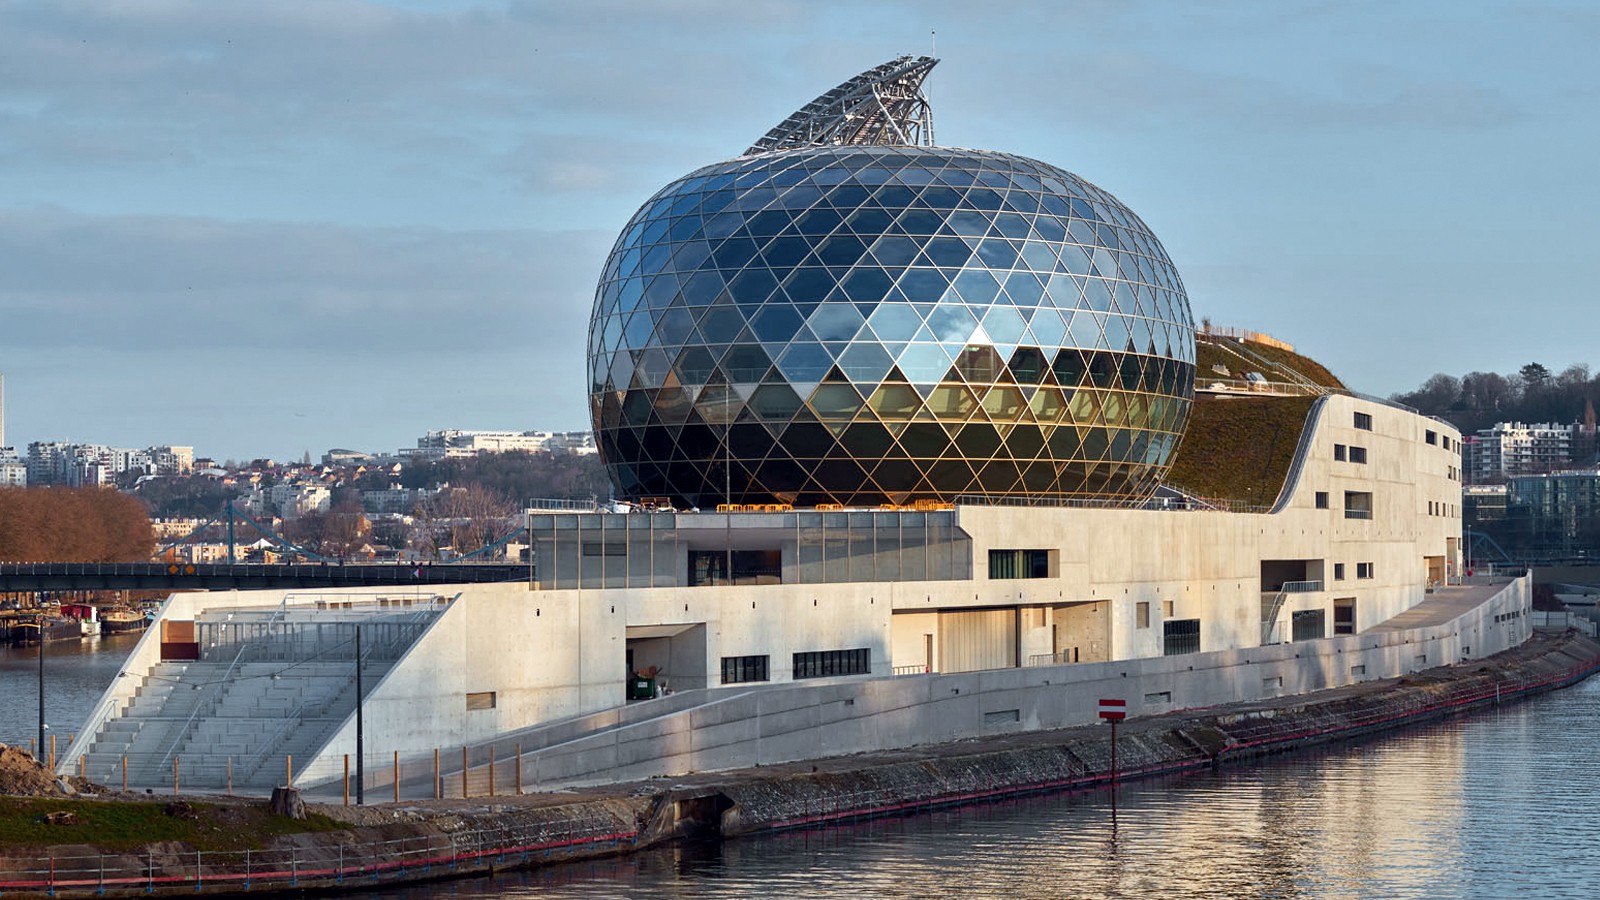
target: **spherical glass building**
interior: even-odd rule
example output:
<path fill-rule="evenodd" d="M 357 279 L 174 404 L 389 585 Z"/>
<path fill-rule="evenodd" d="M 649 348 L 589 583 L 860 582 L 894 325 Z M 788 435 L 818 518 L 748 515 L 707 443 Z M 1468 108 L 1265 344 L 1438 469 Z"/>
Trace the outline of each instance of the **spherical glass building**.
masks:
<path fill-rule="evenodd" d="M 1146 225 L 1112 195 L 1070 173 L 1034 160 L 1001 153 L 889 143 L 845 146 L 807 145 L 756 153 L 701 169 L 663 188 L 632 217 L 606 262 L 591 321 L 588 350 L 592 414 L 601 454 L 621 498 L 665 497 L 680 505 L 794 503 L 856 506 L 954 500 L 963 495 L 1139 500 L 1153 492 L 1183 431 L 1193 387 L 1194 335 L 1189 305 L 1175 267 Z"/>

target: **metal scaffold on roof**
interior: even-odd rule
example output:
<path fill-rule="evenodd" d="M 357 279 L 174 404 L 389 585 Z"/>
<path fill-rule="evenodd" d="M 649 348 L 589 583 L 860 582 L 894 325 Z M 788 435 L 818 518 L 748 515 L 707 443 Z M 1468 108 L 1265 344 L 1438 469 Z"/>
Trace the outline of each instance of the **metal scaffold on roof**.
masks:
<path fill-rule="evenodd" d="M 818 97 L 782 121 L 746 151 L 745 155 L 810 146 L 900 145 L 933 145 L 933 131 L 930 105 L 922 90 L 923 81 L 938 60 L 932 57 L 905 55 L 863 72 Z"/>

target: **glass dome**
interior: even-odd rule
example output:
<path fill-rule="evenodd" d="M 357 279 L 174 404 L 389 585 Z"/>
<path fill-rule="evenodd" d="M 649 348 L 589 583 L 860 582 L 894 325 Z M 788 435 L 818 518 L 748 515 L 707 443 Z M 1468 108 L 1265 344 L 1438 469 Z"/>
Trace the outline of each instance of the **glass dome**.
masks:
<path fill-rule="evenodd" d="M 600 451 L 621 498 L 667 497 L 681 505 L 794 503 L 856 506 L 954 500 L 962 494 L 1138 500 L 1155 490 L 1186 423 L 1193 388 L 1194 332 L 1188 300 L 1173 264 L 1146 225 L 1110 194 L 1063 170 L 1026 158 L 994 152 L 910 146 L 808 148 L 755 155 L 709 166 L 666 186 L 635 213 L 607 259 L 591 318 L 588 349 L 592 417 Z"/>

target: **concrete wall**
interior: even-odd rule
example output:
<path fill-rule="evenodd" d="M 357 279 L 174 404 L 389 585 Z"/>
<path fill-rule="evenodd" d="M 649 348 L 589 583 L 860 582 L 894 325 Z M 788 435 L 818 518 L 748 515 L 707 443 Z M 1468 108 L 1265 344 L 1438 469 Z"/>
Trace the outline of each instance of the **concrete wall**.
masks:
<path fill-rule="evenodd" d="M 1034 667 L 949 675 L 856 679 L 747 692 L 729 691 L 725 699 L 555 745 L 523 757 L 529 785 L 539 789 L 742 767 L 967 738 L 1003 731 L 1053 728 L 1094 722 L 1098 698 L 1125 698 L 1130 715 L 1137 716 L 1294 694 L 1397 676 L 1441 664 L 1467 662 L 1517 645 L 1531 635 L 1529 586 L 1526 578 L 1510 583 L 1482 605 L 1444 625 L 1257 648 L 1071 666 Z"/>

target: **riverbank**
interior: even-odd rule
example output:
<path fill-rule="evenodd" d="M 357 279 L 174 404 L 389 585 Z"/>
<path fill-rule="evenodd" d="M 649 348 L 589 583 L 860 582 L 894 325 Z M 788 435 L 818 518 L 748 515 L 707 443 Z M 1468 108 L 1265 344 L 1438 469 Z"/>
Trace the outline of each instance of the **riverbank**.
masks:
<path fill-rule="evenodd" d="M 336 830 L 283 834 L 251 849 L 208 849 L 192 840 L 168 840 L 136 847 L 105 847 L 63 825 L 38 825 L 38 840 L 26 847 L 8 839 L 0 856 L 0 891 L 10 896 L 234 892 L 291 889 L 348 890 L 357 886 L 439 878 L 619 853 L 694 833 L 750 834 L 1040 792 L 1103 787 L 1112 779 L 1109 728 L 1092 726 L 989 738 L 801 763 L 489 801 L 436 801 L 356 808 L 315 806 L 313 812 L 345 827 Z M 1474 664 L 1290 698 L 1129 720 L 1118 729 L 1119 778 L 1133 778 L 1180 772 L 1409 725 L 1561 687 L 1593 674 L 1600 665 L 1600 644 L 1576 634 L 1541 634 L 1518 648 Z M 190 814 L 201 820 L 214 808 L 196 803 Z"/>

